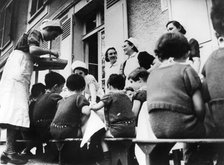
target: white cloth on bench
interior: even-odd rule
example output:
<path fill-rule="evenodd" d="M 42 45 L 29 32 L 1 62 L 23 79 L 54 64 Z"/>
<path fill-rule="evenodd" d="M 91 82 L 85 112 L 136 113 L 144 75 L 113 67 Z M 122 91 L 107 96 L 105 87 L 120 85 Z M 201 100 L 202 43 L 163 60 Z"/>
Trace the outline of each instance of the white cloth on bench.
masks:
<path fill-rule="evenodd" d="M 146 100 L 143 104 L 141 109 L 139 113 L 137 126 L 136 129 L 136 139 L 142 140 L 157 139 L 152 130 L 151 127 L 149 120 L 149 117 L 147 105 L 147 101 Z M 144 153 L 137 144 L 136 146 L 135 144 L 135 153 L 137 160 L 139 164 L 140 165 L 146 165 L 146 158 Z"/>
<path fill-rule="evenodd" d="M 87 142 L 89 142 L 90 139 L 92 135 L 93 135 L 100 130 L 106 127 L 104 122 L 101 119 L 95 112 L 91 110 L 91 113 L 89 119 L 88 119 L 85 131 L 83 135 L 83 137 L 82 141 L 80 145 L 81 149 Z"/>

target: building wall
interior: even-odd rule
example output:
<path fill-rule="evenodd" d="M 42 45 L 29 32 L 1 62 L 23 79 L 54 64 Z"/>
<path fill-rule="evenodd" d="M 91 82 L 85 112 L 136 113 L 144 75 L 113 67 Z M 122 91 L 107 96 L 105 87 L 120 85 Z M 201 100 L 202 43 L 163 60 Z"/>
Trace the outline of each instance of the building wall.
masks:
<path fill-rule="evenodd" d="M 168 20 L 169 14 L 168 15 L 168 10 L 166 10 L 162 12 L 161 7 L 160 0 L 127 0 L 127 4 L 128 26 L 129 37 L 135 37 L 137 40 L 138 38 L 140 50 L 145 50 L 149 52 L 150 54 L 154 54 L 154 50 L 155 44 L 159 37 L 165 32 L 166 32 L 165 26 Z"/>

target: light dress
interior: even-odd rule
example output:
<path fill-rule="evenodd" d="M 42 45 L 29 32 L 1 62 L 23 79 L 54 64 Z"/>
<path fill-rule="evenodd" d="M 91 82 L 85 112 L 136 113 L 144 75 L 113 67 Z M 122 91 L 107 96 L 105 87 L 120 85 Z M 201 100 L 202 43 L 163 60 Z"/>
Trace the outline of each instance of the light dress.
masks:
<path fill-rule="evenodd" d="M 0 126 L 9 125 L 28 128 L 30 125 L 30 123 L 28 111 L 28 101 L 29 95 L 30 81 L 33 70 L 33 64 L 32 59 L 29 53 L 18 50 L 14 50 L 10 55 L 5 65 L 4 69 L 0 83 L 0 119 Z"/>

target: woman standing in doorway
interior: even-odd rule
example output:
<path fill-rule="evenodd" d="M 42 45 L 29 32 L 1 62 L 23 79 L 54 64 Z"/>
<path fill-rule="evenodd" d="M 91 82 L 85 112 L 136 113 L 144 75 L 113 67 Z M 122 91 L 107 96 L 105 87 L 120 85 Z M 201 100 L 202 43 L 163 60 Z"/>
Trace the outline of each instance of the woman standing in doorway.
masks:
<path fill-rule="evenodd" d="M 138 47 L 138 43 L 136 39 L 131 37 L 130 38 L 124 41 L 123 50 L 125 54 L 126 55 L 128 56 L 127 60 L 125 60 L 123 64 L 122 64 L 120 69 L 120 73 L 124 75 L 126 79 L 126 85 L 125 85 L 126 87 L 130 85 L 130 83 L 128 79 L 129 74 L 135 69 L 139 67 L 140 67 L 138 60 L 138 51 L 139 53 Z"/>
<path fill-rule="evenodd" d="M 45 20 L 42 24 L 39 30 L 34 30 L 29 33 L 27 38 L 25 34 L 18 42 L 16 46 L 14 51 L 10 54 L 5 65 L 4 69 L 0 83 L 0 89 L 1 93 L 0 98 L 0 128 L 6 128 L 7 132 L 6 143 L 6 149 L 2 154 L 0 158 L 2 164 L 12 163 L 15 164 L 24 164 L 28 161 L 26 159 L 22 158 L 17 154 L 15 144 L 17 130 L 29 128 L 30 124 L 30 121 L 28 113 L 28 109 L 29 90 L 31 77 L 33 70 L 33 59 L 42 55 L 46 54 L 50 54 L 58 58 L 59 54 L 56 50 L 46 49 L 40 47 L 40 43 L 44 41 L 50 41 L 55 39 L 59 35 L 63 32 L 59 20 Z"/>
<path fill-rule="evenodd" d="M 105 60 L 107 63 L 105 67 L 105 80 L 107 84 L 107 81 L 110 75 L 113 74 L 118 74 L 120 69 L 120 65 L 117 60 L 117 49 L 116 51 L 115 47 L 110 47 L 106 50 L 105 55 Z"/>

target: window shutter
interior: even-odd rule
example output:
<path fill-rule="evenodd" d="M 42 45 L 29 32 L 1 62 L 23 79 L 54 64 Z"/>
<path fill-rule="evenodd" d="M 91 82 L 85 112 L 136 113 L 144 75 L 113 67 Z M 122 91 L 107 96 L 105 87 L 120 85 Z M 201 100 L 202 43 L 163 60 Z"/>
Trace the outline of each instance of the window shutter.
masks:
<path fill-rule="evenodd" d="M 69 18 L 69 19 L 65 21 L 66 22 L 62 24 L 63 32 L 62 36 L 62 40 L 63 40 L 70 35 L 71 27 L 70 29 L 71 23 L 71 18 Z"/>
<path fill-rule="evenodd" d="M 10 3 L 8 7 L 7 6 L 5 13 L 6 11 L 5 15 L 6 13 L 5 18 L 5 27 L 3 37 L 2 45 L 3 47 L 11 41 L 11 27 L 12 17 L 13 7 L 13 3 Z"/>
<path fill-rule="evenodd" d="M 72 56 L 72 23 L 72 15 L 73 11 L 74 10 L 70 9 L 67 14 L 62 17 L 61 20 L 63 30 L 63 34 L 61 35 L 60 48 L 60 58 L 68 60 L 68 63 L 66 67 L 62 70 L 60 70 L 60 74 L 61 74 L 66 78 L 71 74 L 71 70 Z"/>

